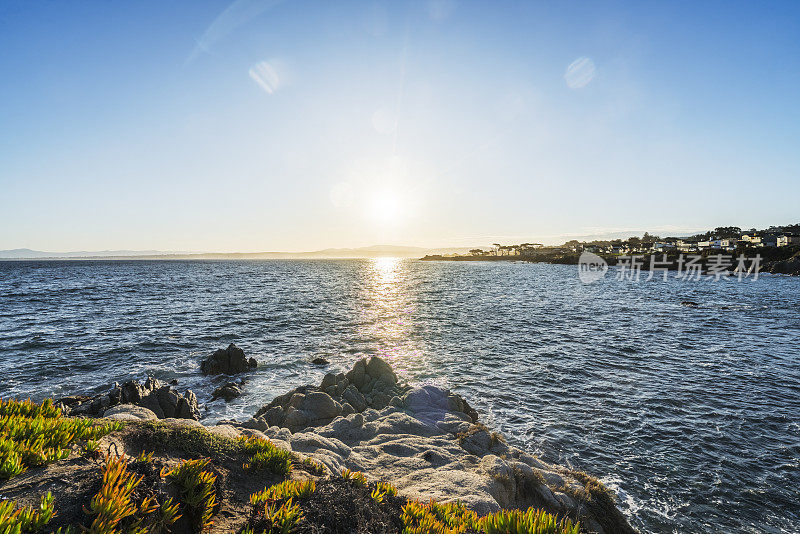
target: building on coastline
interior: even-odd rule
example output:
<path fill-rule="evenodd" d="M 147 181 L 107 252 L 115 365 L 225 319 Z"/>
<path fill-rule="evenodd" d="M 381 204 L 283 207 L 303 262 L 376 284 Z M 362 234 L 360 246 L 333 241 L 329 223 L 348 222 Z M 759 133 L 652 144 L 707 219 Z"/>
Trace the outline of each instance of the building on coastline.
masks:
<path fill-rule="evenodd" d="M 731 238 L 726 239 L 719 239 L 711 241 L 711 248 L 724 250 L 729 251 L 735 251 L 738 240 Z"/>
<path fill-rule="evenodd" d="M 676 244 L 678 251 L 683 253 L 694 252 L 698 251 L 697 243 L 692 241 L 678 240 Z"/>
<path fill-rule="evenodd" d="M 760 246 L 762 238 L 756 234 L 744 234 L 741 236 L 741 240 L 754 246 Z"/>
<path fill-rule="evenodd" d="M 778 236 L 776 242 L 776 246 L 780 247 L 794 245 L 800 245 L 800 236 L 786 235 L 781 235 L 783 236 Z"/>
<path fill-rule="evenodd" d="M 652 249 L 657 252 L 665 252 L 676 249 L 676 244 L 663 242 L 656 242 L 652 244 Z"/>

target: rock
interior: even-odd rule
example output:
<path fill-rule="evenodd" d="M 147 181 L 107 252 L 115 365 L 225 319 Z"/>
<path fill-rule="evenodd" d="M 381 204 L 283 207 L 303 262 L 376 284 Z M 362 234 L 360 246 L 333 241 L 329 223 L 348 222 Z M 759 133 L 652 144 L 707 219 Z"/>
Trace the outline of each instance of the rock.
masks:
<path fill-rule="evenodd" d="M 328 471 L 336 473 L 345 468 L 363 472 L 371 479 L 391 480 L 403 497 L 427 501 L 431 498 L 444 502 L 460 501 L 481 515 L 503 508 L 543 507 L 552 513 L 576 518 L 599 533 L 634 533 L 618 510 L 570 498 L 563 489 L 582 487 L 579 477 L 570 475 L 570 470 L 551 465 L 507 444 L 500 435 L 477 423 L 478 415 L 461 396 L 435 386 L 411 388 L 398 385 L 396 376 L 381 358 L 371 358 L 368 362 L 361 358 L 345 376 L 328 373 L 318 387 L 304 386 L 279 396 L 256 412 L 265 436 L 277 444 L 320 462 Z M 253 427 L 255 423 L 249 422 L 241 426 Z"/>
<path fill-rule="evenodd" d="M 258 365 L 254 358 L 247 359 L 243 350 L 234 344 L 230 344 L 227 349 L 219 349 L 201 363 L 201 372 L 208 375 L 225 374 L 231 375 L 247 371 L 253 369 Z"/>
<path fill-rule="evenodd" d="M 345 417 L 351 414 L 354 414 L 355 412 L 354 408 L 348 403 L 346 402 L 342 404 L 342 408 L 341 417 Z"/>
<path fill-rule="evenodd" d="M 323 391 L 332 386 L 335 387 L 337 383 L 337 376 L 333 373 L 327 373 L 323 379 L 319 387 Z"/>
<path fill-rule="evenodd" d="M 397 377 L 389 364 L 378 356 L 373 356 L 366 365 L 366 373 L 371 377 L 377 380 L 394 384 L 397 382 Z"/>
<path fill-rule="evenodd" d="M 279 427 L 284 423 L 285 417 L 284 409 L 280 406 L 276 406 L 269 409 L 263 413 L 263 417 L 268 426 L 273 427 Z"/>
<path fill-rule="evenodd" d="M 227 402 L 228 402 L 242 395 L 242 391 L 237 383 L 233 382 L 229 382 L 214 390 L 212 397 L 212 401 L 222 397 Z"/>
<path fill-rule="evenodd" d="M 312 364 L 321 366 L 328 365 L 330 362 L 326 359 L 321 357 L 317 357 L 312 360 L 311 361 Z"/>
<path fill-rule="evenodd" d="M 216 435 L 224 438 L 235 439 L 239 437 L 240 433 L 236 428 L 230 425 L 224 424 L 223 425 L 219 425 L 207 427 L 208 431 Z"/>
<path fill-rule="evenodd" d="M 353 385 L 349 385 L 344 391 L 341 396 L 344 401 L 348 403 L 358 412 L 362 412 L 368 406 L 364 395 Z"/>
<path fill-rule="evenodd" d="M 131 421 L 142 420 L 154 420 L 158 419 L 157 415 L 152 411 L 143 407 L 131 404 L 121 404 L 110 408 L 103 413 L 103 417 L 115 420 L 127 420 Z"/>
<path fill-rule="evenodd" d="M 198 421 L 193 419 L 187 418 L 166 418 L 161 420 L 162 423 L 174 425 L 183 426 L 194 428 L 205 429 L 205 427 Z"/>
<path fill-rule="evenodd" d="M 352 370 L 347 373 L 346 376 L 350 383 L 355 385 L 356 388 L 359 389 L 365 384 L 366 368 L 366 359 L 362 359 L 357 361 Z"/>
<path fill-rule="evenodd" d="M 342 410 L 342 406 L 329 395 L 321 392 L 312 392 L 305 396 L 302 402 L 301 407 L 303 411 L 309 414 L 309 419 L 316 420 L 332 419 L 340 414 Z"/>
<path fill-rule="evenodd" d="M 257 430 L 262 432 L 268 429 L 270 426 L 267 422 L 265 417 L 263 416 L 256 418 L 252 418 L 245 422 L 240 424 L 242 428 L 252 429 Z"/>

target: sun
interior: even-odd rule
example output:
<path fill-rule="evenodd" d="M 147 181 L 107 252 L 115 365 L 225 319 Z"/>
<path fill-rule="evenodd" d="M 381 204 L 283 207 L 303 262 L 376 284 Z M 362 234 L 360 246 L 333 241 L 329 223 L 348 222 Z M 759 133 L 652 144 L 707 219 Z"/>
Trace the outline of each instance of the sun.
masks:
<path fill-rule="evenodd" d="M 376 191 L 369 200 L 369 215 L 374 220 L 386 224 L 393 224 L 399 222 L 402 215 L 402 200 L 396 192 L 391 190 L 386 189 L 384 190 Z"/>

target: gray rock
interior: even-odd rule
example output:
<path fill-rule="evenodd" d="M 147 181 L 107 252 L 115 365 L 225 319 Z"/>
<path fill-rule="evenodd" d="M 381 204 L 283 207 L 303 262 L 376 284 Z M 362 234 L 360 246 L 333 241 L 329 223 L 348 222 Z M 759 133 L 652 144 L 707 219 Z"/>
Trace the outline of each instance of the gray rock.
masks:
<path fill-rule="evenodd" d="M 389 364 L 381 358 L 373 356 L 366 365 L 366 373 L 370 376 L 376 379 L 393 384 L 397 383 L 397 377 Z"/>
<path fill-rule="evenodd" d="M 201 370 L 203 374 L 208 374 L 212 375 L 221 374 L 226 374 L 230 375 L 248 371 L 256 367 L 257 363 L 253 358 L 247 359 L 242 349 L 231 343 L 227 349 L 219 349 L 201 363 Z"/>
<path fill-rule="evenodd" d="M 325 390 L 333 385 L 335 387 L 337 383 L 337 376 L 333 373 L 327 373 L 323 379 L 320 385 L 320 390 Z"/>
<path fill-rule="evenodd" d="M 154 420 L 158 419 L 157 415 L 152 411 L 143 407 L 131 404 L 121 404 L 110 408 L 103 413 L 103 417 L 115 420 L 128 420 L 132 421 L 141 420 Z"/>
<path fill-rule="evenodd" d="M 362 412 L 367 406 L 366 400 L 363 394 L 357 389 L 355 385 L 349 385 L 343 392 L 341 396 L 343 400 L 347 402 L 358 412 Z"/>
<path fill-rule="evenodd" d="M 229 382 L 221 386 L 213 391 L 212 397 L 212 401 L 222 397 L 227 402 L 228 402 L 242 395 L 242 391 L 238 384 L 234 382 Z"/>
<path fill-rule="evenodd" d="M 339 415 L 342 410 L 342 406 L 329 395 L 322 392 L 312 392 L 305 396 L 301 406 L 303 411 L 309 413 L 309 419 L 316 420 L 327 419 L 331 419 Z"/>

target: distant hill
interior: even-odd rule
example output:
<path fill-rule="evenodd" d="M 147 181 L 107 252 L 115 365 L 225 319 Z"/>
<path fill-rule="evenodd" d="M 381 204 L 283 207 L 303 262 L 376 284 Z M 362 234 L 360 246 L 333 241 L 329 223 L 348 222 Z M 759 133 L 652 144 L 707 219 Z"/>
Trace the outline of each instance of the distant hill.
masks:
<path fill-rule="evenodd" d="M 266 252 L 244 253 L 221 253 L 213 252 L 203 253 L 158 251 L 152 250 L 142 251 L 120 250 L 64 252 L 50 252 L 25 249 L 0 250 L 0 259 L 14 260 L 31 259 L 202 259 L 269 259 L 360 258 L 389 257 L 417 258 L 430 254 L 466 253 L 471 247 L 455 248 L 438 248 L 434 249 L 415 247 L 383 245 L 355 248 L 335 248 L 306 252 Z"/>

